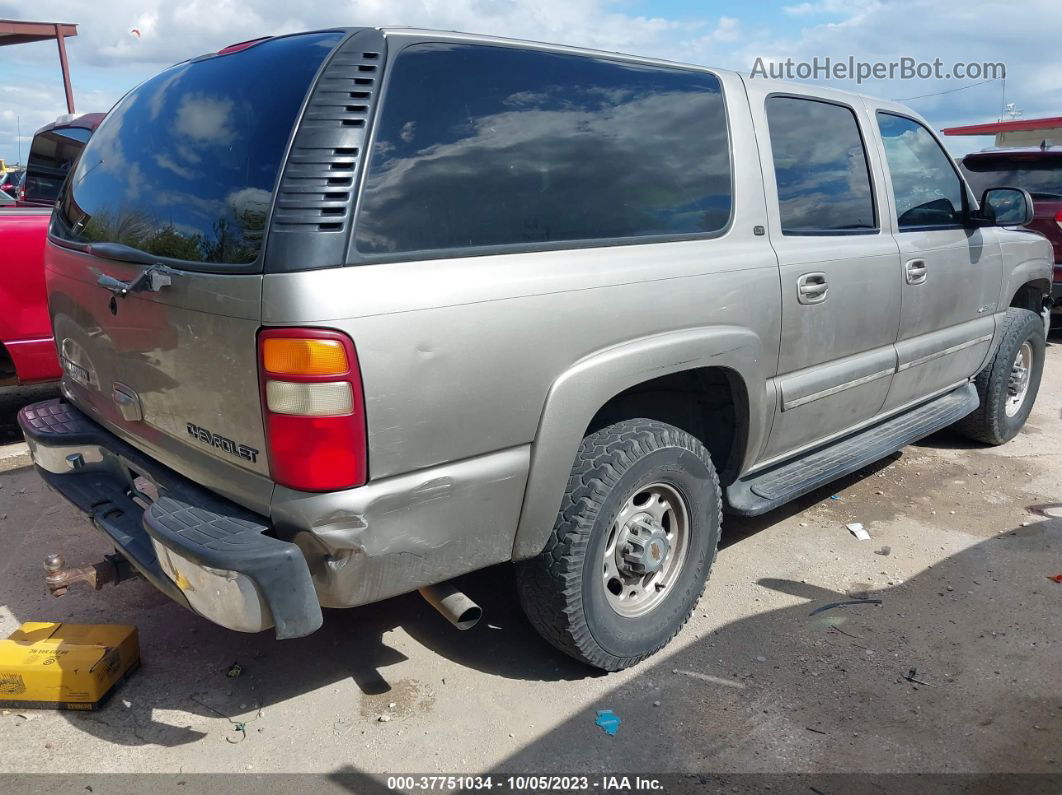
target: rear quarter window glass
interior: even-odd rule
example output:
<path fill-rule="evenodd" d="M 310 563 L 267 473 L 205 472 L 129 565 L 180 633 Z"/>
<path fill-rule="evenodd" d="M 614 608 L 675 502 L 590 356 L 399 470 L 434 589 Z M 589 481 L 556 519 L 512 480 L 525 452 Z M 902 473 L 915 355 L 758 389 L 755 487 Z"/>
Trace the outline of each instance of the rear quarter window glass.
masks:
<path fill-rule="evenodd" d="M 785 96 L 768 97 L 766 108 L 780 210 L 781 227 L 784 234 L 828 234 L 873 232 L 878 230 L 866 152 L 855 115 L 850 108 L 817 100 Z"/>
<path fill-rule="evenodd" d="M 395 61 L 384 98 L 356 228 L 356 247 L 363 255 L 499 247 L 538 247 L 567 242 L 713 234 L 728 225 L 732 202 L 728 131 L 720 83 L 715 75 L 585 57 L 481 45 L 425 44 L 409 46 Z"/>
<path fill-rule="evenodd" d="M 162 256 L 194 263 L 245 265 L 257 260 L 276 178 L 295 119 L 317 69 L 344 35 L 338 31 L 273 39 L 235 53 L 194 60 L 171 67 L 131 91 L 112 110 L 89 141 L 53 215 L 52 234 L 75 243 L 114 242 Z"/>

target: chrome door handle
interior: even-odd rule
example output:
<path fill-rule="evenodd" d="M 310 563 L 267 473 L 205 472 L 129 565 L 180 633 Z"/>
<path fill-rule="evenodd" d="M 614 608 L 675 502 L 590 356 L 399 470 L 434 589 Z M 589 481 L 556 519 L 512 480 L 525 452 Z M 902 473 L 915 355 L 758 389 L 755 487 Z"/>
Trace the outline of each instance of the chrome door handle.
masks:
<path fill-rule="evenodd" d="M 909 261 L 905 265 L 905 279 L 908 285 L 915 285 L 924 283 L 927 279 L 927 267 L 924 259 L 914 259 Z"/>
<path fill-rule="evenodd" d="M 823 302 L 827 296 L 829 288 L 825 273 L 816 272 L 801 275 L 797 281 L 798 302 L 802 304 L 815 304 Z"/>

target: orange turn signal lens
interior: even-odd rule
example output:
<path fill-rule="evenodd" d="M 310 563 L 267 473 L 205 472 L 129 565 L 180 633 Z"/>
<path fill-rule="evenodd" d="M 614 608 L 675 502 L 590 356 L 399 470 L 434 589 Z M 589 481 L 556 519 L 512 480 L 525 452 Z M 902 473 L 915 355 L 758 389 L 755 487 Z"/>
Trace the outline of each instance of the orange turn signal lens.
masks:
<path fill-rule="evenodd" d="M 262 354 L 264 369 L 272 374 L 283 375 L 318 376 L 341 375 L 349 371 L 349 363 L 342 343 L 336 340 L 272 337 L 263 340 Z"/>

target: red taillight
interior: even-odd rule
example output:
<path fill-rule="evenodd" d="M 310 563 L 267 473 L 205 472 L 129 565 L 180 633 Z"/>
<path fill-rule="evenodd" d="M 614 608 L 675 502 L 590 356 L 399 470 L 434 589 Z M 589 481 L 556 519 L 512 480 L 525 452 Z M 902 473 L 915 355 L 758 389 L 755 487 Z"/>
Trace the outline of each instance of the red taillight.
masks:
<path fill-rule="evenodd" d="M 357 355 L 351 339 L 340 332 L 311 328 L 278 328 L 260 330 L 258 341 L 261 397 L 266 426 L 271 475 L 278 484 L 301 491 L 332 491 L 364 485 L 367 478 L 367 447 L 363 392 Z"/>
<path fill-rule="evenodd" d="M 1062 209 L 1061 211 L 1056 212 L 1055 219 L 1056 224 L 1059 226 L 1060 230 L 1062 230 Z"/>

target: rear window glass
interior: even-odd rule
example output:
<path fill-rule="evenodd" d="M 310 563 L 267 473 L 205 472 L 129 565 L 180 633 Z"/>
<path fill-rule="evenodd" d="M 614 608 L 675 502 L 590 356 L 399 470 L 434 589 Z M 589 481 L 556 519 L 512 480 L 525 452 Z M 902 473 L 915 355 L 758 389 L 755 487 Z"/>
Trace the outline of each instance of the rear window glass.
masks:
<path fill-rule="evenodd" d="M 318 67 L 343 36 L 339 31 L 277 38 L 228 55 L 216 56 L 176 65 L 137 87 L 118 103 L 91 138 L 62 196 L 51 227 L 56 237 L 79 243 L 106 242 L 119 243 L 164 257 L 198 263 L 248 264 L 258 256 L 276 178 L 295 119 Z"/>
<path fill-rule="evenodd" d="M 704 235 L 726 227 L 731 211 L 731 180 L 727 124 L 719 80 L 712 74 L 609 61 L 602 59 L 480 45 L 424 44 L 404 49 L 393 67 L 377 130 L 357 224 L 357 248 L 362 253 L 383 254 L 660 236 Z"/>
<path fill-rule="evenodd" d="M 91 131 L 85 128 L 73 128 L 55 129 L 36 135 L 32 142 L 27 164 L 26 191 L 26 201 L 54 202 L 69 171 L 91 136 Z"/>
<path fill-rule="evenodd" d="M 962 162 L 962 168 L 976 194 L 980 197 L 986 189 L 997 187 L 1012 187 L 1023 188 L 1029 192 L 1033 199 L 1056 201 L 1062 200 L 1062 155 L 1045 158 L 1026 158 L 1015 156 L 1011 158 L 1002 157 L 968 158 Z"/>

